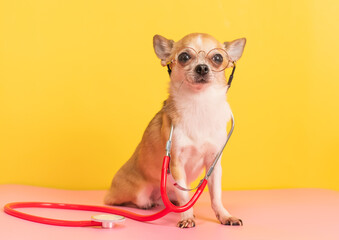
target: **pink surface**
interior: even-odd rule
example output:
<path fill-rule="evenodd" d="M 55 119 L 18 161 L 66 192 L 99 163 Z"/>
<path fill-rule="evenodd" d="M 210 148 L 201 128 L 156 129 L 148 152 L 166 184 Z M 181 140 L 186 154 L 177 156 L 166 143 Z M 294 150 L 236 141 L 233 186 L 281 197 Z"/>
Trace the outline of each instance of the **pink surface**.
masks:
<path fill-rule="evenodd" d="M 253 239 L 263 240 L 267 239 L 306 240 L 321 239 L 330 240 L 339 239 L 339 192 L 330 190 L 318 189 L 291 189 L 287 190 L 263 190 L 241 191 L 229 191 L 223 192 L 223 202 L 230 212 L 244 221 L 244 227 L 224 226 L 218 223 L 211 208 L 207 191 L 202 196 L 198 201 L 195 207 L 196 222 L 197 226 L 191 229 L 180 229 L 175 226 L 179 218 L 179 214 L 172 213 L 157 221 L 149 223 L 142 223 L 127 219 L 124 224 L 117 225 L 114 229 L 105 229 L 90 227 L 62 227 L 39 224 L 19 219 L 0 212 L 0 239 L 8 240 L 17 239 L 33 240 L 46 239 L 50 240 L 57 239 L 154 239 L 169 240 L 188 239 L 244 239 L 248 240 Z M 24 201 L 40 201 L 102 205 L 102 201 L 105 191 L 76 191 L 53 189 L 38 187 L 14 185 L 0 185 L 0 206 L 3 207 L 7 202 Z M 72 220 L 86 220 L 96 213 L 89 212 L 47 209 L 20 209 L 25 212 L 42 216 Z M 141 213 L 149 211 L 130 209 Z"/>

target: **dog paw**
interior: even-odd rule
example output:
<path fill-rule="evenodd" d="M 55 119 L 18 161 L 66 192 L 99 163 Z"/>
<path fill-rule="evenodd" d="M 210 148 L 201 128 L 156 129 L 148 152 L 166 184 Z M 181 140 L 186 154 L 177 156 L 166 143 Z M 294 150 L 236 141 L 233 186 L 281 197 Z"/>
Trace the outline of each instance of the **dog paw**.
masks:
<path fill-rule="evenodd" d="M 184 220 L 182 220 L 177 223 L 177 227 L 182 228 L 190 228 L 195 227 L 195 223 L 194 219 L 190 218 Z"/>
<path fill-rule="evenodd" d="M 224 225 L 237 226 L 242 226 L 243 224 L 242 220 L 235 217 L 229 216 L 231 217 L 223 217 L 217 216 L 218 220 L 219 218 L 220 223 Z"/>
<path fill-rule="evenodd" d="M 148 210 L 155 207 L 157 205 L 154 203 L 150 203 L 140 206 L 138 206 L 139 208 L 144 210 Z"/>

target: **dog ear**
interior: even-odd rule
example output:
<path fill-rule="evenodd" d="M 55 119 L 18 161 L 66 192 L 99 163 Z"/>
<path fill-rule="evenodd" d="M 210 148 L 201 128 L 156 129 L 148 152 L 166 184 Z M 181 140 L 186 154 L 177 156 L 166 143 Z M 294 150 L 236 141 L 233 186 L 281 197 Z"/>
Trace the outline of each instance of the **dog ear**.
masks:
<path fill-rule="evenodd" d="M 237 39 L 231 42 L 225 42 L 224 45 L 227 52 L 232 62 L 235 61 L 239 60 L 242 55 L 246 42 L 246 38 L 239 38 L 241 39 Z"/>
<path fill-rule="evenodd" d="M 168 58 L 170 57 L 172 49 L 174 45 L 174 42 L 175 41 L 166 39 L 166 38 L 159 35 L 155 35 L 153 38 L 153 44 L 154 50 L 158 58 L 161 59 L 161 64 L 162 66 L 166 66 Z"/>

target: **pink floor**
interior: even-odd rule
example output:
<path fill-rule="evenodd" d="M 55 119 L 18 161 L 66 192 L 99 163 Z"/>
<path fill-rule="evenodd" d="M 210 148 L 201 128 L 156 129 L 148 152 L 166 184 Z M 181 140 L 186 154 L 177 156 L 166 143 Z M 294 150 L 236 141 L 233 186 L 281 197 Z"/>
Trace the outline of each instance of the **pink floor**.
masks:
<path fill-rule="evenodd" d="M 191 229 L 180 229 L 175 227 L 179 214 L 172 213 L 157 221 L 150 223 L 142 223 L 127 219 L 124 224 L 118 225 L 113 229 L 105 229 L 90 227 L 62 227 L 39 224 L 19 219 L 0 212 L 0 240 L 6 240 L 23 239 L 27 240 L 32 239 L 37 240 L 42 239 L 46 240 L 60 239 L 64 240 L 71 239 L 155 239 L 159 240 L 198 239 L 225 239 L 236 240 L 240 239 L 275 240 L 283 239 L 288 240 L 311 240 L 315 239 L 334 240 L 339 240 L 339 192 L 330 190 L 318 189 L 291 189 L 287 190 L 263 190 L 241 191 L 223 191 L 223 202 L 230 212 L 243 220 L 245 226 L 224 226 L 218 223 L 211 209 L 208 194 L 204 193 L 195 206 L 196 227 Z M 102 205 L 102 201 L 105 191 L 74 191 L 15 185 L 0 185 L 0 206 L 3 207 L 7 202 L 24 201 L 42 201 Z M 89 212 L 47 209 L 20 209 L 25 212 L 53 218 L 59 218 L 71 220 L 87 220 L 95 213 Z"/>

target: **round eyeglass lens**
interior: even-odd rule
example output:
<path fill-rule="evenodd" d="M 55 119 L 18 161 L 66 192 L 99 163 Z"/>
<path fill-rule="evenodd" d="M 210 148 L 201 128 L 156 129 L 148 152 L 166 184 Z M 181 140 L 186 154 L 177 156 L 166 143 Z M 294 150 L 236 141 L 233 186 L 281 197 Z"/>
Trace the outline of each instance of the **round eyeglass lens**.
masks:
<path fill-rule="evenodd" d="M 180 66 L 185 67 L 189 65 L 197 60 L 197 54 L 194 49 L 188 48 L 186 48 L 181 51 L 180 52 L 177 56 L 177 62 L 178 62 Z"/>
<path fill-rule="evenodd" d="M 207 54 L 206 59 L 208 60 L 213 71 L 220 71 L 224 70 L 227 66 L 229 62 L 229 58 L 227 52 L 223 49 L 215 48 L 217 49 L 213 49 Z"/>

